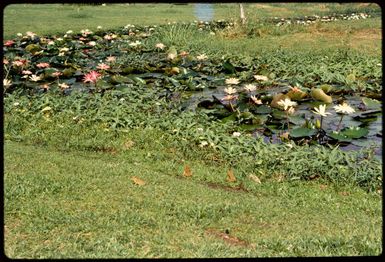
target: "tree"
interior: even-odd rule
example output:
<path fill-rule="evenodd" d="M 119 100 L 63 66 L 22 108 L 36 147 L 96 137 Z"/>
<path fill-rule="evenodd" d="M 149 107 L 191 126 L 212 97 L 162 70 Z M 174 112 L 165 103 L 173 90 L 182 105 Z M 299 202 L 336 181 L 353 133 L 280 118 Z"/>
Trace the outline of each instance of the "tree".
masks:
<path fill-rule="evenodd" d="M 240 7 L 240 17 L 242 25 L 244 25 L 246 21 L 246 18 L 244 12 L 243 4 L 240 3 L 239 5 Z"/>

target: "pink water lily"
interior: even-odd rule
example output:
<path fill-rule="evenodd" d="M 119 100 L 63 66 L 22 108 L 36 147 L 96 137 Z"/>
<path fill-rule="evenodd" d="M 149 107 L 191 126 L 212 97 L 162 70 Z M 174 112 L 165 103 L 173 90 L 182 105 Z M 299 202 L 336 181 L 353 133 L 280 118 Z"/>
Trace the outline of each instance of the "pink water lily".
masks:
<path fill-rule="evenodd" d="M 50 67 L 50 64 L 48 63 L 42 62 L 44 63 L 39 63 L 35 65 L 40 68 L 45 68 Z"/>
<path fill-rule="evenodd" d="M 85 74 L 83 78 L 83 82 L 85 83 L 89 82 L 96 83 L 97 81 L 101 76 L 101 74 L 96 71 L 90 71 L 89 73 Z"/>
<path fill-rule="evenodd" d="M 110 66 L 106 64 L 102 63 L 101 63 L 99 64 L 98 64 L 97 68 L 103 70 L 111 69 L 110 68 Z"/>

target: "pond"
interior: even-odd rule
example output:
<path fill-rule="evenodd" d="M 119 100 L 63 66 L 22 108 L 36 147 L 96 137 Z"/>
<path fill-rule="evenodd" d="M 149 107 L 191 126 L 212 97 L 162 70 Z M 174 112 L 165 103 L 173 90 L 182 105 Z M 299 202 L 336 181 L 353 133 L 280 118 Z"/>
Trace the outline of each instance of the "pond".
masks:
<path fill-rule="evenodd" d="M 214 15 L 214 10 L 212 4 L 195 4 L 195 9 L 194 13 L 196 17 L 199 21 L 202 21 L 207 22 L 212 20 Z"/>
<path fill-rule="evenodd" d="M 210 89 L 192 94 L 188 103 L 190 111 L 202 109 L 224 122 L 235 121 L 241 131 L 251 134 L 256 138 L 261 137 L 266 143 L 283 143 L 288 141 L 282 138 L 287 131 L 290 135 L 290 139 L 301 145 L 319 144 L 337 146 L 343 151 L 358 150 L 364 147 L 371 146 L 375 157 L 382 161 L 382 117 L 381 104 L 378 100 L 356 95 L 331 95 L 334 102 L 326 105 L 327 117 L 323 117 L 321 129 L 317 129 L 314 125 L 320 117 L 311 111 L 325 103 L 313 99 L 308 97 L 297 101 L 294 114 L 289 116 L 289 129 L 285 113 L 282 109 L 271 107 L 272 101 L 276 95 L 291 91 L 289 87 L 278 87 L 265 90 L 257 90 L 248 94 L 240 93 L 238 99 L 231 102 L 222 100 L 226 95 L 223 90 L 227 87 L 223 86 L 215 89 Z M 332 108 L 343 100 L 354 109 L 355 113 L 344 115 L 340 124 L 341 116 Z M 259 105 L 253 104 L 250 98 L 252 95 L 261 98 L 263 104 Z M 339 129 L 339 134 L 332 133 Z"/>

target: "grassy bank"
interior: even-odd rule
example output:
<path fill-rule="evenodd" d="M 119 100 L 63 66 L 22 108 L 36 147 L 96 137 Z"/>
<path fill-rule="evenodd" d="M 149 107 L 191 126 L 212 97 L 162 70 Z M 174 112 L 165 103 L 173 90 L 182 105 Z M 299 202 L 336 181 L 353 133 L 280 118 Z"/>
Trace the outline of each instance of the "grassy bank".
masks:
<path fill-rule="evenodd" d="M 213 110 L 195 105 L 207 99 L 203 95 L 211 84 L 224 86 L 225 78 L 238 77 L 243 84 L 253 82 L 255 73 L 267 76 L 273 81 L 258 83 L 258 88 L 267 90 L 281 80 L 305 90 L 329 83 L 331 89 L 357 95 L 364 93 L 378 94 L 382 91 L 381 50 L 381 20 L 378 16 L 367 19 L 277 27 L 262 20 L 276 16 L 298 16 L 339 12 L 365 12 L 379 7 L 368 4 L 244 4 L 249 18 L 247 26 L 238 25 L 212 32 L 198 29 L 197 25 L 171 24 L 149 32 L 142 28 L 132 35 L 120 29 L 127 24 L 148 25 L 194 20 L 193 5 L 141 4 L 96 6 L 82 5 L 10 5 L 4 11 L 4 39 L 13 37 L 19 32 L 33 31 L 39 35 L 57 34 L 50 45 L 43 38 L 31 44 L 35 40 L 28 36 L 19 37 L 5 49 L 7 78 L 12 82 L 4 92 L 4 184 L 5 254 L 13 258 L 156 258 L 346 256 L 378 255 L 382 253 L 382 165 L 371 148 L 345 152 L 336 147 L 308 144 L 301 146 L 282 138 L 281 143 L 270 144 L 240 128 L 246 115 L 226 122 L 216 118 Z M 236 18 L 239 10 L 230 4 L 215 4 L 215 19 Z M 101 79 L 92 83 L 84 83 L 84 75 L 92 70 L 101 72 Z M 80 40 L 75 34 L 85 28 L 98 32 Z M 20 78 L 26 68 L 43 79 L 35 81 L 32 77 Z M 154 45 L 161 42 L 167 46 L 168 51 L 156 49 Z M 165 59 L 174 47 L 177 59 Z M 231 61 L 230 67 L 239 69 L 225 72 L 226 60 Z M 204 62 L 195 58 L 203 52 L 208 56 Z M 102 62 L 110 65 L 109 69 L 98 70 Z M 62 37 L 68 29 L 76 31 L 69 37 Z M 373 102 L 377 110 L 382 104 Z M 190 53 L 181 59 L 183 51 Z M 334 95 L 338 100 L 344 95 Z"/>
<path fill-rule="evenodd" d="M 376 255 L 381 253 L 381 202 L 379 196 L 370 195 L 354 187 L 336 187 L 315 183 L 302 182 L 282 183 L 271 181 L 256 185 L 254 190 L 247 192 L 183 177 L 183 166 L 189 163 L 194 177 L 226 177 L 226 169 L 220 165 L 208 165 L 198 160 L 176 159 L 174 154 L 161 149 L 156 142 L 144 145 L 137 142 L 123 154 L 60 151 L 51 147 L 28 146 L 12 142 L 5 142 L 5 252 L 11 258 L 56 258 L 75 257 L 79 258 L 178 257 L 231 257 Z M 135 131 L 130 137 L 136 142 L 147 134 Z M 145 185 L 136 185 L 132 180 L 133 176 L 143 180 Z M 147 136 L 153 138 L 153 133 Z"/>

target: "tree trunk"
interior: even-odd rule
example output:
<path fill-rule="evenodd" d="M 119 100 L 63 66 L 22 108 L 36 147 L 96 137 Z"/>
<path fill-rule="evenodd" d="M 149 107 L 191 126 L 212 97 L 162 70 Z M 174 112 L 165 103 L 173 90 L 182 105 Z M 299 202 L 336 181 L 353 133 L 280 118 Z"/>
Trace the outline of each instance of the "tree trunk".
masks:
<path fill-rule="evenodd" d="M 243 4 L 239 4 L 240 8 L 240 17 L 242 25 L 244 25 L 246 21 L 246 18 L 244 12 Z"/>

